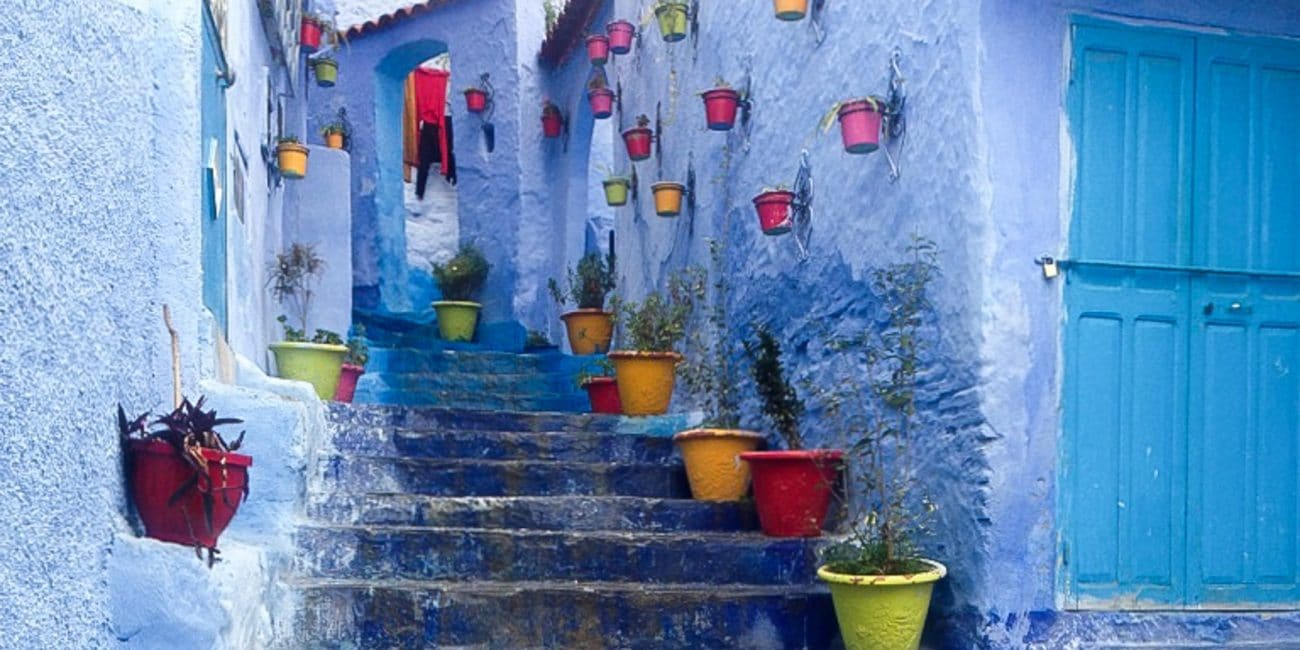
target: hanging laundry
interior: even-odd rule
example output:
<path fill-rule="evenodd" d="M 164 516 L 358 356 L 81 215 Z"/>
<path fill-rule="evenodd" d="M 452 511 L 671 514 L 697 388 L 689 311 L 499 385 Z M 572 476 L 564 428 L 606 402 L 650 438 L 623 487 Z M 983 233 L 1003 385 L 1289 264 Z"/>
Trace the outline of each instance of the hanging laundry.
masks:
<path fill-rule="evenodd" d="M 402 118 L 403 170 L 404 182 L 412 182 L 413 171 L 418 168 L 420 163 L 419 144 L 419 114 L 417 109 L 414 74 L 409 74 L 404 83 L 404 102 Z"/>
<path fill-rule="evenodd" d="M 422 199 L 427 186 L 428 168 L 435 162 L 440 164 L 440 173 L 450 182 L 455 183 L 454 157 L 451 151 L 452 136 L 447 115 L 447 88 L 450 74 L 446 71 L 419 67 L 410 75 L 414 85 L 415 112 L 418 116 L 420 125 L 419 130 L 416 197 Z"/>

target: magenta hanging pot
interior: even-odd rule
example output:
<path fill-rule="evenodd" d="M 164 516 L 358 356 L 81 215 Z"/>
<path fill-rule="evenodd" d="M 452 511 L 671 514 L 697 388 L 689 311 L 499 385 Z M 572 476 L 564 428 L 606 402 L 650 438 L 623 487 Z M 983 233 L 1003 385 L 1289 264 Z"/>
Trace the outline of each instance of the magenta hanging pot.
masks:
<path fill-rule="evenodd" d="M 846 102 L 840 106 L 838 114 L 844 148 L 850 154 L 866 154 L 878 150 L 883 118 L 883 103 L 879 100 L 871 98 Z"/>
<path fill-rule="evenodd" d="M 595 119 L 605 119 L 610 117 L 613 113 L 613 105 L 615 96 L 613 92 L 606 88 L 596 88 L 589 90 L 588 97 L 592 113 Z"/>
<path fill-rule="evenodd" d="M 704 92 L 702 96 L 705 104 L 708 129 L 716 131 L 728 131 L 733 128 L 738 110 L 740 96 L 738 92 L 729 88 L 717 88 Z"/>
<path fill-rule="evenodd" d="M 631 22 L 624 20 L 618 20 L 608 24 L 607 29 L 610 51 L 619 55 L 627 54 L 631 50 L 635 34 L 635 27 Z"/>
<path fill-rule="evenodd" d="M 752 199 L 758 214 L 761 229 L 765 235 L 774 236 L 788 233 L 792 227 L 792 221 L 793 203 L 796 196 L 793 192 L 785 190 L 766 190 Z"/>
<path fill-rule="evenodd" d="M 603 66 L 608 60 L 610 49 L 610 40 L 607 36 L 601 35 L 591 35 L 586 40 L 586 44 L 588 56 L 591 63 L 596 66 Z"/>
<path fill-rule="evenodd" d="M 563 117 L 558 108 L 553 106 L 549 106 L 543 110 L 541 121 L 542 120 L 543 131 L 545 138 L 556 138 L 561 135 L 563 128 Z"/>
<path fill-rule="evenodd" d="M 652 146 L 653 132 L 647 127 L 636 127 L 623 132 L 623 136 L 629 157 L 633 161 L 642 161 L 650 158 Z"/>

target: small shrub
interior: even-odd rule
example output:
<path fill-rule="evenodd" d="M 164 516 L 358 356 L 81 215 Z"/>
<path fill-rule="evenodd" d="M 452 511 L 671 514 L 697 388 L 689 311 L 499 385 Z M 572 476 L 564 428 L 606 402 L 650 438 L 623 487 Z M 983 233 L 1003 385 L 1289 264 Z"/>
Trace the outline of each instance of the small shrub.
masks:
<path fill-rule="evenodd" d="M 457 301 L 476 302 L 490 270 L 490 264 L 480 250 L 472 244 L 462 244 L 456 255 L 445 264 L 433 263 L 432 273 L 442 295 L 442 299 L 448 301 Z"/>

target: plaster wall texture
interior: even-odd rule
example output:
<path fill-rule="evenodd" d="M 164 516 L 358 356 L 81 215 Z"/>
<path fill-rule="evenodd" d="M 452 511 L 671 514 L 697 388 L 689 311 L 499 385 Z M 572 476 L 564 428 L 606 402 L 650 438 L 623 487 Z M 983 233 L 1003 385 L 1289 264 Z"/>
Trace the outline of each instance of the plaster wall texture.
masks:
<path fill-rule="evenodd" d="M 352 318 L 352 266 L 350 158 L 347 152 L 309 144 L 309 173 L 302 179 L 288 182 L 283 227 L 284 247 L 297 243 L 312 245 L 325 263 L 324 271 L 313 290 L 308 326 L 308 336 L 318 328 L 330 330 L 346 337 Z M 287 306 L 281 306 L 281 312 L 289 315 L 290 325 L 296 322 L 292 312 Z"/>
<path fill-rule="evenodd" d="M 416 64 L 441 52 L 450 52 L 453 64 L 451 83 L 458 169 L 459 223 L 461 239 L 478 243 L 494 266 L 482 297 L 485 321 L 509 320 L 513 315 L 518 225 L 528 200 L 520 195 L 521 158 L 518 123 L 520 92 L 513 0 L 485 0 L 481 2 L 455 2 L 355 38 L 339 52 L 340 78 L 333 90 L 310 93 L 310 130 L 316 130 L 345 107 L 355 129 L 352 141 L 352 220 L 355 304 L 358 308 L 394 313 L 426 314 L 436 294 L 426 265 L 414 266 L 409 263 L 400 156 L 401 81 Z M 487 71 L 495 87 L 495 152 L 487 153 L 478 117 L 467 116 L 456 92 L 474 83 Z"/>

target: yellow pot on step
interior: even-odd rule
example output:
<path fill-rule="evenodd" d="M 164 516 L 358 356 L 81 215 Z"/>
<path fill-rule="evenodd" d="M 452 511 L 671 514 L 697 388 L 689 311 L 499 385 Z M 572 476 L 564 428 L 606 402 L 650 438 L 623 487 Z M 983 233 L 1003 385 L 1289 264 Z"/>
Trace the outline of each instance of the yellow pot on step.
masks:
<path fill-rule="evenodd" d="M 613 364 L 624 415 L 636 416 L 665 414 L 669 407 L 675 382 L 676 368 L 682 357 L 674 352 L 617 351 L 609 353 L 608 357 Z"/>
<path fill-rule="evenodd" d="M 580 309 L 561 315 L 566 327 L 569 340 L 573 355 L 587 355 L 606 352 L 609 350 L 613 332 L 613 314 L 599 309 Z"/>
<path fill-rule="evenodd" d="M 750 466 L 740 459 L 740 454 L 756 450 L 765 438 L 761 435 L 750 431 L 723 429 L 695 429 L 676 434 L 673 439 L 683 457 L 692 495 L 696 500 L 713 501 L 735 501 L 744 498 L 750 485 Z"/>
<path fill-rule="evenodd" d="M 802 19 L 806 16 L 808 5 L 808 0 L 774 0 L 774 5 L 777 19 L 788 21 L 797 21 Z"/>
<path fill-rule="evenodd" d="M 929 560 L 922 560 L 933 569 L 913 575 L 865 576 L 835 573 L 824 566 L 818 569 L 818 577 L 830 585 L 834 607 L 846 650 L 916 650 L 919 646 L 929 607 L 934 584 L 946 575 L 946 566 Z"/>

